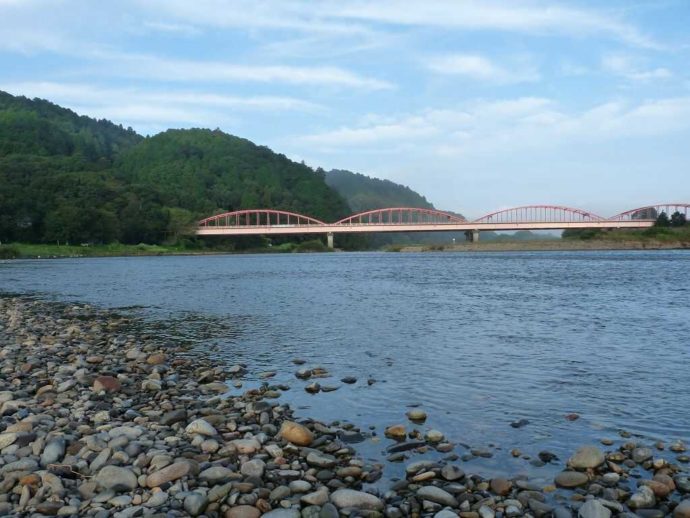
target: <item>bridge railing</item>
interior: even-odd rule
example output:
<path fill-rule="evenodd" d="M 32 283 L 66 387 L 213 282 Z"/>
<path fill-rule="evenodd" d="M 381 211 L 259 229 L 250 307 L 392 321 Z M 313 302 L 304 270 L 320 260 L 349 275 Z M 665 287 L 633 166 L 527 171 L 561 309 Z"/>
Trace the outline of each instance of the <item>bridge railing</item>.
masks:
<path fill-rule="evenodd" d="M 646 206 L 626 211 L 610 218 L 610 220 L 621 221 L 641 221 L 648 220 L 655 221 L 662 212 L 666 213 L 670 218 L 676 211 L 688 217 L 690 212 L 690 204 L 680 203 L 668 203 Z"/>
<path fill-rule="evenodd" d="M 287 211 L 260 209 L 233 211 L 215 215 L 200 221 L 198 227 L 215 227 L 238 228 L 261 226 L 269 227 L 272 226 L 322 226 L 327 225 L 323 222 L 314 218 L 300 214 Z"/>
<path fill-rule="evenodd" d="M 355 225 L 400 225 L 441 224 L 468 223 L 465 219 L 452 214 L 432 209 L 415 208 L 405 207 L 390 208 L 371 210 L 352 215 L 336 222 L 333 224 L 338 226 Z"/>
<path fill-rule="evenodd" d="M 584 210 L 580 209 L 562 206 L 544 205 L 530 205 L 499 210 L 481 217 L 473 221 L 475 223 L 495 223 L 499 224 L 508 223 L 533 223 L 552 222 L 565 223 L 588 222 L 603 221 L 605 218 Z"/>

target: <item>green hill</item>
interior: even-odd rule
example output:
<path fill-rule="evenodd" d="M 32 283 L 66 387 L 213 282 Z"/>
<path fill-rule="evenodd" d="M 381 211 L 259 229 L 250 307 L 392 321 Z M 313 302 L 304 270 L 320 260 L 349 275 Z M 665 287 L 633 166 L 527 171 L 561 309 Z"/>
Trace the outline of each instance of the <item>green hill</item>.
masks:
<path fill-rule="evenodd" d="M 16 97 L 0 91 L 0 242 L 61 243 L 159 243 L 172 241 L 192 228 L 196 219 L 223 211 L 267 206 L 303 213 L 327 220 L 335 220 L 352 212 L 346 202 L 325 183 L 324 171 L 314 171 L 266 148 L 216 130 L 173 130 L 148 138 L 110 122 L 82 116 L 44 100 Z"/>

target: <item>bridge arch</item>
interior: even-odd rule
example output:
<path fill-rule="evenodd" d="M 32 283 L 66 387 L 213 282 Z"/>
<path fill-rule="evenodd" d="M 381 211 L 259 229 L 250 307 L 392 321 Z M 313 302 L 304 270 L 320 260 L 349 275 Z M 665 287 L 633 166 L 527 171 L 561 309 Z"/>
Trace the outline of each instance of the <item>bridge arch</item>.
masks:
<path fill-rule="evenodd" d="M 393 208 L 389 208 L 370 210 L 351 215 L 336 222 L 332 225 L 344 226 L 351 225 L 405 225 L 428 224 L 439 224 L 468 223 L 465 219 L 455 215 L 433 209 L 406 207 L 397 207 Z"/>
<path fill-rule="evenodd" d="M 325 223 L 317 219 L 304 215 L 287 211 L 267 209 L 249 209 L 222 213 L 201 220 L 197 223 L 200 228 L 213 227 L 241 228 L 263 226 L 269 227 L 274 226 L 308 226 L 310 227 L 327 225 Z"/>
<path fill-rule="evenodd" d="M 664 204 L 651 205 L 629 210 L 616 215 L 608 219 L 615 221 L 651 220 L 655 221 L 661 212 L 665 212 L 669 217 L 675 212 L 679 212 L 687 217 L 690 216 L 690 204 L 682 203 L 668 203 Z"/>
<path fill-rule="evenodd" d="M 554 205 L 529 205 L 504 209 L 487 214 L 473 221 L 473 223 L 533 223 L 546 222 L 573 223 L 603 221 L 605 218 L 584 210 L 570 207 Z"/>

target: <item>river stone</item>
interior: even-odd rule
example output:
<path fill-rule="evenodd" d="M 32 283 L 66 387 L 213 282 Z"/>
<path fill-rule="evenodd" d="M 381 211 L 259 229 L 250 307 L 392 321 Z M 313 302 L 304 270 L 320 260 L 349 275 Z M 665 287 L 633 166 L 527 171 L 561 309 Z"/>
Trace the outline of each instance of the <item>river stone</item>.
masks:
<path fill-rule="evenodd" d="M 275 509 L 263 514 L 261 518 L 301 518 L 301 514 L 299 510 L 293 509 Z"/>
<path fill-rule="evenodd" d="M 230 469 L 222 466 L 213 466 L 199 473 L 199 479 L 207 482 L 213 485 L 221 483 L 238 478 L 238 474 L 234 472 Z"/>
<path fill-rule="evenodd" d="M 265 464 L 263 460 L 258 459 L 254 459 L 247 462 L 243 463 L 240 470 L 243 476 L 252 477 L 260 478 L 263 476 L 265 469 Z"/>
<path fill-rule="evenodd" d="M 457 466 L 453 465 L 445 465 L 441 470 L 441 475 L 445 480 L 449 481 L 453 481 L 461 479 L 466 475 L 463 470 Z"/>
<path fill-rule="evenodd" d="M 414 422 L 423 422 L 427 419 L 427 415 L 423 410 L 419 409 L 410 409 L 406 414 L 409 420 L 413 421 Z"/>
<path fill-rule="evenodd" d="M 120 391 L 121 387 L 120 383 L 115 377 L 105 375 L 96 377 L 93 383 L 93 390 L 96 392 L 106 391 L 107 392 L 115 392 Z"/>
<path fill-rule="evenodd" d="M 165 413 L 161 417 L 159 421 L 161 425 L 170 426 L 175 423 L 185 421 L 187 418 L 187 413 L 185 409 L 177 409 Z"/>
<path fill-rule="evenodd" d="M 225 518 L 258 518 L 261 516 L 261 512 L 258 508 L 248 505 L 239 505 L 230 508 L 225 514 Z"/>
<path fill-rule="evenodd" d="M 690 518 L 690 500 L 687 499 L 680 502 L 674 510 L 673 514 L 673 518 Z"/>
<path fill-rule="evenodd" d="M 627 503 L 628 506 L 633 509 L 645 509 L 653 507 L 656 503 L 656 499 L 654 493 L 652 489 L 648 487 L 643 485 L 638 487 L 637 491 L 632 495 Z"/>
<path fill-rule="evenodd" d="M 401 441 L 405 441 L 407 433 L 405 426 L 401 424 L 393 425 L 387 427 L 384 431 L 384 435 L 389 438 Z"/>
<path fill-rule="evenodd" d="M 148 499 L 144 505 L 147 507 L 154 508 L 159 507 L 163 505 L 167 502 L 168 498 L 168 494 L 164 491 L 160 491 L 152 493 L 154 494 Z"/>
<path fill-rule="evenodd" d="M 5 473 L 16 471 L 22 471 L 33 472 L 38 470 L 38 464 L 35 460 L 28 458 L 25 458 L 9 463 L 0 468 L 0 472 Z"/>
<path fill-rule="evenodd" d="M 610 518 L 611 512 L 608 508 L 602 505 L 600 501 L 596 499 L 591 499 L 593 500 L 589 500 L 582 505 L 578 511 L 578 518 Z"/>
<path fill-rule="evenodd" d="M 308 446 L 313 442 L 314 438 L 313 434 L 309 429 L 302 425 L 291 421 L 284 421 L 280 429 L 279 435 L 287 441 L 299 446 Z"/>
<path fill-rule="evenodd" d="M 459 502 L 448 492 L 438 487 L 432 486 L 424 486 L 417 491 L 417 497 L 426 500 L 446 506 L 457 507 Z"/>
<path fill-rule="evenodd" d="M 41 455 L 41 466 L 45 467 L 62 459 L 65 453 L 65 439 L 61 437 L 51 440 L 45 447 Z"/>
<path fill-rule="evenodd" d="M 203 419 L 196 419 L 187 425 L 185 431 L 188 435 L 197 434 L 207 436 L 213 436 L 217 435 L 217 432 L 213 426 Z"/>
<path fill-rule="evenodd" d="M 653 457 L 653 451 L 651 448 L 643 447 L 633 449 L 631 457 L 633 461 L 639 464 L 645 462 Z"/>
<path fill-rule="evenodd" d="M 146 479 L 146 485 L 150 488 L 158 487 L 168 482 L 176 480 L 185 476 L 191 471 L 191 463 L 184 461 L 176 462 L 158 471 L 148 475 Z"/>
<path fill-rule="evenodd" d="M 441 432 L 437 430 L 431 429 L 433 430 L 429 430 L 426 434 L 426 440 L 432 443 L 437 443 L 441 442 L 444 438 L 444 434 Z"/>
<path fill-rule="evenodd" d="M 423 460 L 419 460 L 421 461 L 416 461 L 407 465 L 405 469 L 407 474 L 410 475 L 415 474 L 423 470 L 427 470 L 434 467 L 436 465 L 433 461 Z"/>
<path fill-rule="evenodd" d="M 110 489 L 114 491 L 131 491 L 136 488 L 138 484 L 136 475 L 131 470 L 127 468 L 109 465 L 102 468 L 95 477 L 95 481 L 102 487 L 106 489 Z"/>
<path fill-rule="evenodd" d="M 588 478 L 586 474 L 580 472 L 572 471 L 564 471 L 557 474 L 554 480 L 557 486 L 565 488 L 572 488 L 584 485 L 588 482 Z"/>
<path fill-rule="evenodd" d="M 290 491 L 294 493 L 305 493 L 311 490 L 312 486 L 310 482 L 303 480 L 295 480 L 289 483 L 289 487 Z"/>
<path fill-rule="evenodd" d="M 323 487 L 318 490 L 314 492 L 306 494 L 301 497 L 300 501 L 305 504 L 310 505 L 322 506 L 329 501 L 329 492 L 327 488 Z"/>
<path fill-rule="evenodd" d="M 512 488 L 512 482 L 503 478 L 495 478 L 491 480 L 490 485 L 492 492 L 500 496 L 505 496 L 509 494 Z"/>
<path fill-rule="evenodd" d="M 0 450 L 1 450 L 13 444 L 16 440 L 18 436 L 16 433 L 4 433 L 0 434 Z"/>
<path fill-rule="evenodd" d="M 231 441 L 230 444 L 236 448 L 238 453 L 243 454 L 249 454 L 254 453 L 261 448 L 261 444 L 254 438 L 248 439 L 236 439 Z"/>
<path fill-rule="evenodd" d="M 589 469 L 594 468 L 604 463 L 605 459 L 604 453 L 597 447 L 592 445 L 580 447 L 570 459 L 569 458 L 568 464 L 575 469 Z"/>
<path fill-rule="evenodd" d="M 663 483 L 656 480 L 645 480 L 640 483 L 652 489 L 655 497 L 662 498 L 666 498 L 672 489 L 667 485 Z"/>
<path fill-rule="evenodd" d="M 336 458 L 331 455 L 319 452 L 320 451 L 312 451 L 307 455 L 306 460 L 308 464 L 322 468 L 330 468 L 336 465 L 337 461 Z"/>
<path fill-rule="evenodd" d="M 341 509 L 350 507 L 368 510 L 381 510 L 383 507 L 383 502 L 377 497 L 371 494 L 350 489 L 337 489 L 331 496 L 331 502 Z"/>
<path fill-rule="evenodd" d="M 193 492 L 187 496 L 184 501 L 184 507 L 187 512 L 192 516 L 197 516 L 201 514 L 204 510 L 208 504 L 208 500 L 206 496 L 197 492 Z"/>

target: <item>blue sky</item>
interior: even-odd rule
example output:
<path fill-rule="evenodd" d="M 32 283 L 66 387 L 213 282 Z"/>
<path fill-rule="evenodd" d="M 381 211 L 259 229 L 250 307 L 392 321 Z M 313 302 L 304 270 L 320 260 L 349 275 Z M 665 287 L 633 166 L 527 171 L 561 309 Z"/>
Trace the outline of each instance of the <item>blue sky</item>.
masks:
<path fill-rule="evenodd" d="M 96 2 L 89 0 L 0 0 L 0 89 L 25 96 L 46 98 L 86 115 L 112 120 L 150 135 L 171 127 L 214 127 L 247 138 L 315 167 L 348 169 L 406 184 L 424 195 L 438 207 L 474 217 L 500 208 L 537 203 L 561 204 L 587 209 L 605 216 L 653 202 L 690 202 L 690 1 L 686 0 L 629 0 L 544 2 L 535 0 L 320 1 L 130 0 Z"/>

